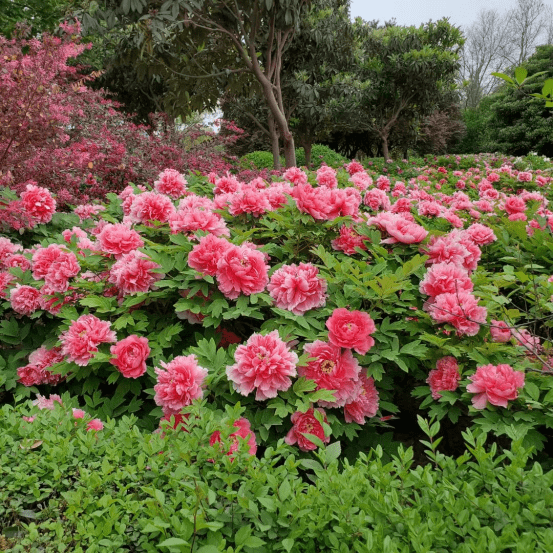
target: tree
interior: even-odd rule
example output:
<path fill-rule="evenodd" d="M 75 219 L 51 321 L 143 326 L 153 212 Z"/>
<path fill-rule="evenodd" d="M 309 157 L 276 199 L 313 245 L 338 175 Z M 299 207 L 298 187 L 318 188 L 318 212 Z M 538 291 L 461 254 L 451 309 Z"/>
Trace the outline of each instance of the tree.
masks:
<path fill-rule="evenodd" d="M 60 21 L 62 21 L 69 9 L 70 0 L 0 0 L 0 13 L 2 16 L 0 19 L 0 35 L 10 37 L 16 28 L 17 24 L 25 21 L 32 29 L 35 34 L 47 31 L 51 32 L 55 30 Z"/>
<path fill-rule="evenodd" d="M 357 28 L 362 38 L 363 54 L 356 73 L 343 83 L 347 96 L 333 102 L 334 120 L 339 128 L 348 132 L 363 130 L 379 137 L 384 158 L 389 159 L 390 140 L 394 133 L 403 127 L 416 128 L 423 117 L 433 112 L 445 96 L 451 96 L 455 89 L 454 79 L 458 68 L 458 53 L 463 41 L 460 31 L 444 19 L 435 23 L 430 22 L 417 28 L 393 26 L 375 29 L 362 21 L 357 21 Z"/>
<path fill-rule="evenodd" d="M 225 91 L 248 86 L 252 77 L 259 84 L 268 109 L 274 122 L 274 133 L 278 132 L 283 142 L 286 166 L 295 165 L 294 140 L 286 117 L 281 84 L 283 55 L 298 32 L 301 20 L 310 4 L 310 0 L 194 0 L 168 0 L 161 4 L 155 1 L 106 0 L 106 9 L 93 15 L 83 14 L 82 19 L 88 28 L 101 29 L 101 20 L 112 28 L 121 27 L 131 36 L 136 50 L 158 74 L 162 75 L 170 93 L 177 99 L 184 95 L 182 106 L 175 104 L 172 114 L 182 111 L 184 116 L 192 109 L 212 108 Z M 182 92 L 183 80 L 194 83 L 193 87 Z M 189 101 L 191 91 L 195 95 L 194 102 Z M 203 91 L 201 83 L 207 83 Z"/>
<path fill-rule="evenodd" d="M 502 86 L 497 92 L 489 97 L 490 103 L 489 107 L 493 116 L 487 123 L 487 131 L 490 141 L 490 148 L 494 151 L 499 151 L 512 155 L 525 155 L 532 150 L 540 155 L 553 156 L 553 144 L 551 138 L 553 134 L 553 113 L 542 97 L 532 97 L 533 94 L 541 95 L 544 81 L 553 78 L 553 45 L 537 46 L 536 52 L 522 66 L 530 77 L 519 79 L 525 82 L 519 87 Z M 536 73 L 540 73 L 539 78 L 532 78 Z"/>

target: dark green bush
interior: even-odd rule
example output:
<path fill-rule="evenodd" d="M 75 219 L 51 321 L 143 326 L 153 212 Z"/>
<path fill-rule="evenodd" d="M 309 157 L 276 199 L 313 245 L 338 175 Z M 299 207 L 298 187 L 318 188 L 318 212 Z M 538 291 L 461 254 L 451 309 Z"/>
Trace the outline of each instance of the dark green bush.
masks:
<path fill-rule="evenodd" d="M 421 419 L 419 424 L 428 437 L 426 464 L 414 464 L 412 448 L 401 448 L 391 462 L 386 462 L 381 448 L 361 455 L 355 464 L 338 464 L 339 444 L 335 443 L 313 455 L 301 455 L 282 443 L 250 457 L 242 440 L 238 451 L 227 456 L 232 422 L 240 416 L 240 407 L 227 409 L 226 413 L 211 411 L 207 404 L 192 407 L 186 432 L 164 428 L 165 435 L 140 432 L 130 417 L 108 422 L 102 431 L 86 431 L 87 421 L 72 418 L 69 398 L 63 397 L 64 406 L 38 412 L 27 403 L 16 408 L 5 405 L 0 413 L 0 542 L 6 551 L 137 552 L 270 552 L 369 551 L 406 553 L 428 551 L 439 553 L 496 551 L 515 552 L 550 552 L 553 541 L 553 470 L 545 474 L 540 464 L 531 465 L 519 439 L 514 441 L 512 448 L 499 455 L 494 447 L 485 451 L 486 434 L 464 433 L 468 452 L 456 459 L 437 453 L 439 424 L 429 425 Z M 222 442 L 209 446 L 209 438 L 215 430 L 221 430 Z M 23 414 L 36 416 L 32 423 L 21 419 Z"/>
<path fill-rule="evenodd" d="M 247 169 L 252 168 L 252 163 L 255 169 L 261 170 L 264 169 L 272 170 L 274 166 L 273 161 L 273 155 L 271 152 L 263 151 L 254 151 L 243 156 L 240 160 L 240 164 L 242 168 Z"/>
<path fill-rule="evenodd" d="M 312 146 L 311 157 L 311 168 L 314 170 L 318 169 L 323 163 L 333 168 L 342 167 L 345 163 L 349 163 L 349 159 L 336 152 L 326 145 L 315 144 Z M 298 148 L 296 151 L 296 165 L 299 167 L 306 165 L 305 153 L 303 148 Z"/>

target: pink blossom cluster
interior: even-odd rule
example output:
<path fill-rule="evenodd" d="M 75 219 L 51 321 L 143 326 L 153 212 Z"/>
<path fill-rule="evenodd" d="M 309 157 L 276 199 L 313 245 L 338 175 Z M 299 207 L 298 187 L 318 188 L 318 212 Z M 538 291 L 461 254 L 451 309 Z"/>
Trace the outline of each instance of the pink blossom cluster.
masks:
<path fill-rule="evenodd" d="M 64 377 L 61 375 L 52 373 L 48 368 L 57 363 L 63 361 L 64 357 L 59 347 L 55 347 L 51 349 L 47 349 L 44 345 L 29 355 L 28 365 L 18 368 L 17 373 L 19 382 L 25 386 L 35 386 L 44 384 L 55 385 L 59 383 Z"/>

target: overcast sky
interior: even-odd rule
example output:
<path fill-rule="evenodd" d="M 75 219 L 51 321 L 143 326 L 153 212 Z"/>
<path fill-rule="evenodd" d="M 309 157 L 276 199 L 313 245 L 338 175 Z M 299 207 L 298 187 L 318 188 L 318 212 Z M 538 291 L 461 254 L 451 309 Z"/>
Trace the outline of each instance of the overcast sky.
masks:
<path fill-rule="evenodd" d="M 502 14 L 515 5 L 516 0 L 375 0 L 351 0 L 351 13 L 352 19 L 359 16 L 368 21 L 378 19 L 382 23 L 395 17 L 397 24 L 406 26 L 413 25 L 417 26 L 430 20 L 436 21 L 444 17 L 449 17 L 450 23 L 459 26 L 468 27 L 474 22 L 479 10 L 497 8 Z M 547 4 L 553 7 L 553 0 L 543 0 Z"/>

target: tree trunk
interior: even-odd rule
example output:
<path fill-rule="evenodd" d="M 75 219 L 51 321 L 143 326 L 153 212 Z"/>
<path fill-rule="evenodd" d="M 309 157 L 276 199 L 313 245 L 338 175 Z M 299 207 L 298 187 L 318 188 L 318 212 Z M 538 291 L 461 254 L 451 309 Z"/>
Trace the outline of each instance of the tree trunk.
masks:
<path fill-rule="evenodd" d="M 381 135 L 382 141 L 382 151 L 384 159 L 386 162 L 389 158 L 390 159 L 388 147 L 388 140 L 386 135 L 382 136 Z"/>
<path fill-rule="evenodd" d="M 285 162 L 286 168 L 288 168 L 296 166 L 295 148 L 294 141 L 292 134 L 288 131 L 283 137 L 284 149 Z"/>
<path fill-rule="evenodd" d="M 403 159 L 407 160 L 409 159 L 408 156 L 408 149 L 405 149 L 403 153 Z"/>
<path fill-rule="evenodd" d="M 281 170 L 280 158 L 279 135 L 278 130 L 276 127 L 273 115 L 269 113 L 268 123 L 269 127 L 271 141 L 271 145 L 273 157 L 273 164 L 275 170 Z"/>
<path fill-rule="evenodd" d="M 311 142 L 305 142 L 303 145 L 305 154 L 306 166 L 309 169 L 311 169 L 311 160 L 312 146 Z"/>

